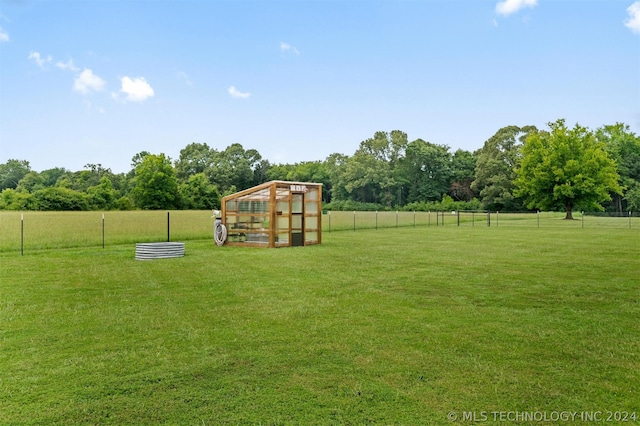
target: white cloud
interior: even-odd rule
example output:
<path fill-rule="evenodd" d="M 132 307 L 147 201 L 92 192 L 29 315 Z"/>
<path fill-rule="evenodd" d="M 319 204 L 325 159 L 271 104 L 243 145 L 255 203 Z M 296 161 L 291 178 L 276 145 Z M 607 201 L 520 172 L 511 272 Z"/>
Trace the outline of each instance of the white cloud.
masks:
<path fill-rule="evenodd" d="M 98 76 L 93 73 L 91 69 L 84 69 L 75 79 L 73 88 L 74 90 L 83 94 L 88 94 L 93 91 L 99 91 L 103 90 L 106 84 L 104 80 Z"/>
<path fill-rule="evenodd" d="M 59 69 L 73 71 L 75 72 L 80 70 L 79 69 L 74 63 L 72 59 L 70 59 L 66 62 L 59 61 L 55 64 Z"/>
<path fill-rule="evenodd" d="M 632 32 L 640 34 L 640 1 L 637 1 L 627 8 L 627 12 L 630 17 L 624 22 L 625 26 L 629 28 Z"/>
<path fill-rule="evenodd" d="M 537 0 L 503 0 L 505 1 L 498 2 L 496 6 L 496 12 L 501 15 L 506 16 L 516 12 L 525 7 L 533 7 L 537 5 Z"/>
<path fill-rule="evenodd" d="M 28 57 L 29 60 L 33 60 L 39 68 L 44 68 L 46 64 L 51 62 L 53 57 L 49 56 L 45 57 L 47 58 L 43 58 L 39 52 L 31 52 Z"/>
<path fill-rule="evenodd" d="M 240 98 L 245 99 L 250 97 L 252 95 L 249 93 L 245 93 L 238 91 L 234 86 L 230 86 L 232 87 L 229 87 L 228 92 L 232 97 L 236 98 Z"/>
<path fill-rule="evenodd" d="M 280 42 L 280 48 L 281 52 L 285 52 L 290 51 L 296 54 L 297 55 L 301 54 L 300 53 L 297 48 L 289 44 L 284 42 Z"/>
<path fill-rule="evenodd" d="M 9 36 L 7 32 L 0 27 L 0 42 L 8 42 L 9 40 Z"/>
<path fill-rule="evenodd" d="M 154 91 L 147 81 L 142 77 L 131 78 L 127 76 L 121 78 L 121 92 L 126 94 L 126 101 L 141 102 L 149 98 L 154 96 Z"/>

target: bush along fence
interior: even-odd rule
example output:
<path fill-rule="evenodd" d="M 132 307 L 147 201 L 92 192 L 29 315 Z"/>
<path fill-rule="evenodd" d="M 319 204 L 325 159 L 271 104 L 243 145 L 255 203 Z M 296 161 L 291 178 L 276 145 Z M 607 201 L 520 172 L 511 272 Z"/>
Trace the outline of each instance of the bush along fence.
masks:
<path fill-rule="evenodd" d="M 30 250 L 82 247 L 105 247 L 109 245 L 196 240 L 213 239 L 214 218 L 209 210 L 187 211 L 169 211 L 59 212 L 18 212 L 0 211 L 0 252 L 19 251 L 23 254 Z M 530 213 L 500 212 L 481 210 L 462 210 L 445 212 L 403 211 L 323 211 L 323 232 L 388 228 L 427 227 L 475 227 L 578 228 L 592 228 L 640 230 L 640 216 L 637 212 L 611 213 L 589 212 L 573 212 L 574 220 L 564 220 L 565 212 L 536 212 Z"/>

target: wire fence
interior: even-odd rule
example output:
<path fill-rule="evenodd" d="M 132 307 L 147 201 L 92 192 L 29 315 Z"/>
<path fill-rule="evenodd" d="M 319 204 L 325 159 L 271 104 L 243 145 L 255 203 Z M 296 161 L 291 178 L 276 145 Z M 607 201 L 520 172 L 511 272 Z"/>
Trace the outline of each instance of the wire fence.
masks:
<path fill-rule="evenodd" d="M 484 210 L 472 211 L 430 212 L 410 212 L 398 211 L 394 212 L 332 211 L 326 211 L 323 220 L 323 230 L 330 232 L 334 231 L 419 226 L 500 227 L 557 228 L 601 228 L 640 229 L 640 214 L 636 212 L 610 213 L 592 212 L 573 212 L 573 220 L 565 220 L 565 212 L 535 212 L 531 213 L 511 212 L 492 212 Z"/>
<path fill-rule="evenodd" d="M 104 248 L 111 245 L 137 243 L 193 240 L 209 238 L 213 239 L 213 229 L 214 221 L 211 210 L 197 211 L 127 211 L 93 212 L 0 212 L 0 252 L 18 250 L 23 253 L 30 250 L 96 246 Z"/>
<path fill-rule="evenodd" d="M 214 219 L 210 210 L 187 211 L 63 212 L 0 212 L 0 252 L 23 252 L 31 250 L 82 247 L 104 247 L 112 245 L 148 242 L 179 241 L 211 239 L 213 244 Z M 511 212 L 467 211 L 439 212 L 370 211 L 325 211 L 322 218 L 322 232 L 330 232 L 386 228 L 431 227 L 548 228 L 617 229 L 640 230 L 640 213 L 623 213 L 575 212 L 572 220 L 565 220 L 565 214 L 560 212 L 515 213 Z"/>

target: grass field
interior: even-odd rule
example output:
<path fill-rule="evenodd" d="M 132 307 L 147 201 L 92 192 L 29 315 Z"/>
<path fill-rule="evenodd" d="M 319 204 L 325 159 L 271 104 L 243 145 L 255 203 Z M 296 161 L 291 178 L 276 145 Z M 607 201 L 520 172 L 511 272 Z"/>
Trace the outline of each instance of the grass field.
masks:
<path fill-rule="evenodd" d="M 322 245 L 301 248 L 259 249 L 214 246 L 211 240 L 187 240 L 185 258 L 136 262 L 132 244 L 59 250 L 5 251 L 0 256 L 0 424 L 460 424 L 471 413 L 514 412 L 616 412 L 634 413 L 640 423 L 640 246 L 638 229 L 523 228 L 444 226 L 324 233 Z"/>

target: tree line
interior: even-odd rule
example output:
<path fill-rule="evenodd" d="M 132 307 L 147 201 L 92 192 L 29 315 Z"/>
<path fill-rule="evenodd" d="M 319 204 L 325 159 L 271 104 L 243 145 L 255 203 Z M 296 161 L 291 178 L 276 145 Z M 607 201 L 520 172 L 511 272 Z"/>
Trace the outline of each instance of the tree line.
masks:
<path fill-rule="evenodd" d="M 58 167 L 38 172 L 31 169 L 28 161 L 12 159 L 0 165 L 0 210 L 119 210 L 142 209 L 215 209 L 220 207 L 221 197 L 271 180 L 283 180 L 322 183 L 324 208 L 336 210 L 470 210 L 485 209 L 497 211 L 565 210 L 569 219 L 573 210 L 639 211 L 640 207 L 640 139 L 624 124 L 606 125 L 594 131 L 577 125 L 568 128 L 564 120 L 559 119 L 543 131 L 531 126 L 509 126 L 501 128 L 476 151 L 456 150 L 420 139 L 409 141 L 406 133 L 399 130 L 375 132 L 374 136 L 361 142 L 353 155 L 333 153 L 324 160 L 285 164 L 272 164 L 253 149 L 246 149 L 237 142 L 220 151 L 203 143 L 190 143 L 181 150 L 178 159 L 173 160 L 162 153 L 141 152 L 133 156 L 129 173 L 115 173 L 99 164 L 87 164 L 82 171 L 71 171 Z"/>

